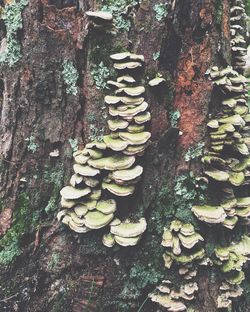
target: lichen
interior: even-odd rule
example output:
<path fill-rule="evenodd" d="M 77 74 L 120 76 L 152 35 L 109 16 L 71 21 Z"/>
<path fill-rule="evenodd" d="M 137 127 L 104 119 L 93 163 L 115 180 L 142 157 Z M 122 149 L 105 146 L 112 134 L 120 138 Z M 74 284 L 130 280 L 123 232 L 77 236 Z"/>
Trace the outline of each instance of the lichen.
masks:
<path fill-rule="evenodd" d="M 74 65 L 72 60 L 64 60 L 62 64 L 63 69 L 62 72 L 62 76 L 64 81 L 66 85 L 66 92 L 67 94 L 71 94 L 75 96 L 77 95 L 78 91 L 77 85 L 77 81 L 79 77 L 77 70 Z"/>
<path fill-rule="evenodd" d="M 17 37 L 17 33 L 23 26 L 22 13 L 24 9 L 28 4 L 28 0 L 21 0 L 18 2 L 14 1 L 7 4 L 4 9 L 3 13 L 1 17 L 4 21 L 6 28 L 6 43 L 7 45 L 5 50 L 0 55 L 0 63 L 5 63 L 12 66 L 18 62 L 21 57 L 21 47 L 18 41 Z"/>
<path fill-rule="evenodd" d="M 36 143 L 36 139 L 32 134 L 30 137 L 25 139 L 25 140 L 27 143 L 28 141 L 27 150 L 33 152 L 31 153 L 35 153 L 37 151 L 39 147 L 38 143 Z"/>
<path fill-rule="evenodd" d="M 105 66 L 103 62 L 101 61 L 98 65 L 94 65 L 91 72 L 92 77 L 95 83 L 97 89 L 102 90 L 108 89 L 107 80 L 110 78 L 111 74 L 109 68 Z"/>
<path fill-rule="evenodd" d="M 158 21 L 160 22 L 161 21 L 166 17 L 168 12 L 168 8 L 166 3 L 159 3 L 154 5 L 155 16 L 157 20 Z"/>
<path fill-rule="evenodd" d="M 184 157 L 185 161 L 187 162 L 195 159 L 201 156 L 203 151 L 204 145 L 206 145 L 202 142 L 199 142 L 196 146 L 192 147 L 189 148 Z"/>
<path fill-rule="evenodd" d="M 78 139 L 76 138 L 69 138 L 68 140 L 72 150 L 74 152 L 78 150 Z"/>
<path fill-rule="evenodd" d="M 129 31 L 129 30 L 131 26 L 131 22 L 129 17 L 129 13 L 128 9 L 132 9 L 134 7 L 138 4 L 138 0 L 106 0 L 104 5 L 102 7 L 102 11 L 106 11 L 112 13 L 114 17 L 114 24 L 117 29 L 121 31 Z"/>
<path fill-rule="evenodd" d="M 178 110 L 170 112 L 170 122 L 172 127 L 177 127 L 179 119 L 180 119 L 181 115 L 180 111 Z"/>

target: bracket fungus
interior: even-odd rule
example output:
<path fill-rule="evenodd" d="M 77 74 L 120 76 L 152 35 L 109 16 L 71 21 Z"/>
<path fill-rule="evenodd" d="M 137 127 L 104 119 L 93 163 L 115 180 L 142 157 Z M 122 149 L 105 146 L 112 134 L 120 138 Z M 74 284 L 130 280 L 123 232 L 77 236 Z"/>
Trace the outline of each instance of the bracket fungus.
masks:
<path fill-rule="evenodd" d="M 111 29 L 113 18 L 112 14 L 110 12 L 100 11 L 87 11 L 86 14 L 89 19 L 92 23 L 94 27 L 99 28 L 105 29 L 106 27 Z"/>
<path fill-rule="evenodd" d="M 82 150 L 77 150 L 73 155 L 75 162 L 73 166 L 74 173 L 70 180 L 70 186 L 64 187 L 61 191 L 61 205 L 63 209 L 58 212 L 58 220 L 67 225 L 74 231 L 78 233 L 85 233 L 91 230 L 96 230 L 110 225 L 110 233 L 103 235 L 103 244 L 108 247 L 112 247 L 116 243 L 122 246 L 133 246 L 137 244 L 147 227 L 146 219 L 142 218 L 136 223 L 129 220 L 122 221 L 115 218 L 117 208 L 118 198 L 129 196 L 135 192 L 136 184 L 140 179 L 143 172 L 143 167 L 137 163 L 137 159 L 141 156 L 148 145 L 151 133 L 147 131 L 147 122 L 151 119 L 151 114 L 147 111 L 149 106 L 143 96 L 145 90 L 144 86 L 138 85 L 134 75 L 134 69 L 143 66 L 144 56 L 128 52 L 124 52 L 111 55 L 111 59 L 115 61 L 114 68 L 121 70 L 122 74 L 118 76 L 117 80 L 108 82 L 115 94 L 105 96 L 105 101 L 109 110 L 108 126 L 111 134 L 104 135 L 101 141 L 89 141 Z M 85 13 L 97 25 L 112 23 L 112 14 L 105 12 L 89 12 Z"/>
<path fill-rule="evenodd" d="M 220 309 L 226 309 L 230 310 L 232 306 L 232 299 L 242 296 L 243 290 L 240 286 L 236 285 L 232 285 L 226 282 L 223 282 L 219 288 L 219 295 L 217 299 L 217 308 Z"/>
<path fill-rule="evenodd" d="M 149 81 L 149 86 L 154 87 L 158 86 L 165 82 L 166 80 L 161 76 L 157 76 L 159 77 L 156 77 L 153 79 Z"/>
<path fill-rule="evenodd" d="M 205 166 L 204 173 L 211 179 L 211 183 L 217 183 L 218 188 L 220 184 L 222 189 L 221 203 L 217 205 L 194 206 L 192 210 L 196 217 L 203 222 L 211 223 L 220 223 L 226 228 L 233 229 L 241 218 L 249 218 L 249 204 L 245 207 L 238 207 L 235 193 L 240 193 L 240 188 L 249 185 L 249 149 L 248 138 L 250 137 L 249 130 L 249 110 L 246 102 L 247 96 L 246 85 L 247 81 L 245 77 L 241 75 L 238 67 L 233 65 L 233 67 L 229 66 L 221 70 L 217 67 L 213 67 L 207 74 L 212 81 L 221 91 L 223 97 L 222 104 L 222 111 L 218 113 L 218 118 L 214 118 L 207 123 L 210 137 L 210 145 L 202 160 Z M 233 52 L 236 45 L 244 44 L 241 33 L 242 28 L 237 26 L 233 21 L 231 24 L 234 31 L 232 47 Z M 236 16 L 240 11 L 235 9 L 230 13 Z M 229 207 L 223 205 L 230 200 L 233 205 Z M 224 193 L 225 186 L 230 189 L 230 193 Z M 244 11 L 244 5 L 241 11 Z"/>
<path fill-rule="evenodd" d="M 118 245 L 126 247 L 129 246 L 134 246 L 138 243 L 141 238 L 142 234 L 145 232 L 147 225 L 145 218 L 141 218 L 138 222 L 132 222 L 128 219 L 123 222 L 122 222 L 118 219 L 116 219 L 112 222 L 110 224 L 110 233 L 104 235 L 103 237 L 103 241 L 104 245 L 108 247 L 112 247 L 115 243 L 120 244 Z"/>
<path fill-rule="evenodd" d="M 166 281 L 162 281 L 161 285 L 157 287 L 156 291 L 153 291 L 155 292 L 149 294 L 149 298 L 154 302 L 167 309 L 165 310 L 168 311 L 186 311 L 187 309 L 185 303 L 191 301 L 195 298 L 195 295 L 198 290 L 198 286 L 196 282 L 192 283 L 192 282 L 184 284 L 178 288 L 174 287 L 174 286 L 171 281 L 167 280 Z"/>
<path fill-rule="evenodd" d="M 178 220 L 173 220 L 170 225 L 170 228 L 165 228 L 163 234 L 162 245 L 168 249 L 163 255 L 165 266 L 169 269 L 174 261 L 178 264 L 183 266 L 184 265 L 191 264 L 204 258 L 205 254 L 204 248 L 202 248 L 201 244 L 204 240 L 200 234 L 196 232 L 192 224 L 188 223 L 183 223 Z"/>
<path fill-rule="evenodd" d="M 248 97 L 247 90 L 247 80 L 243 75 L 246 59 L 246 42 L 244 36 L 244 26 L 245 12 L 243 0 L 234 0 L 230 13 L 232 65 L 221 69 L 215 65 L 206 73 L 219 94 L 222 101 L 216 114 L 207 123 L 209 139 L 202 160 L 204 173 L 207 177 L 209 192 L 206 204 L 201 205 L 197 204 L 192 207 L 192 211 L 199 221 L 207 223 L 212 227 L 216 226 L 218 232 L 223 231 L 222 226 L 232 230 L 238 225 L 242 232 L 246 233 L 246 225 L 249 225 L 250 209 L 249 185 L 250 181 L 250 116 L 247 101 Z M 213 262 L 205 256 L 205 251 L 202 245 L 203 239 L 191 224 L 184 224 L 178 220 L 173 220 L 169 228 L 164 229 L 162 245 L 167 249 L 163 256 L 165 265 L 169 270 L 175 262 L 178 267 L 179 275 L 186 280 L 194 280 L 197 274 L 198 266 L 208 266 L 217 265 L 220 269 L 221 273 L 220 277 L 223 281 L 220 287 L 217 299 L 217 309 L 231 309 L 233 299 L 241 296 L 242 292 L 240 285 L 245 277 L 243 269 L 245 264 L 249 259 L 250 251 L 250 236 L 244 235 L 238 243 L 232 243 L 228 246 L 217 246 L 214 251 L 215 255 Z M 171 281 L 164 281 L 157 289 L 157 291 L 149 295 L 151 300 L 158 303 L 169 311 L 182 311 L 187 310 L 186 304 L 183 300 L 189 298 L 180 296 L 181 290 L 172 291 Z M 210 236 L 204 238 L 209 243 Z M 217 240 L 221 239 L 218 235 Z"/>
<path fill-rule="evenodd" d="M 250 237 L 244 235 L 238 243 L 233 243 L 227 247 L 215 247 L 215 254 L 217 258 L 217 264 L 220 268 L 223 273 L 226 274 L 226 279 L 229 284 L 236 285 L 240 284 L 244 278 L 244 273 L 242 270 L 244 264 L 249 260 L 250 250 Z"/>

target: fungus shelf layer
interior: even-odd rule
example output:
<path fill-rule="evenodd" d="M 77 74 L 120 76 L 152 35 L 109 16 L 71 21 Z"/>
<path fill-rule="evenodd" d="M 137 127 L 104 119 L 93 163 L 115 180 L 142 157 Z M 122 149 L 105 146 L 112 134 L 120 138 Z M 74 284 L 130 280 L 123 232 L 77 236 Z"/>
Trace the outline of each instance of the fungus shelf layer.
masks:
<path fill-rule="evenodd" d="M 211 235 L 207 237 L 196 232 L 192 224 L 184 224 L 178 220 L 173 220 L 168 228 L 164 229 L 162 245 L 167 248 L 163 256 L 166 269 L 171 269 L 173 265 L 177 266 L 179 274 L 184 280 L 180 289 L 173 291 L 171 281 L 166 280 L 149 296 L 151 300 L 165 307 L 167 311 L 186 311 L 188 301 L 193 300 L 198 289 L 195 281 L 199 266 L 214 266 L 218 268 L 220 285 L 217 300 L 217 308 L 231 310 L 233 299 L 241 296 L 243 289 L 239 286 L 245 277 L 243 267 L 249 259 L 250 251 L 250 238 L 245 225 L 249 224 L 250 210 L 250 115 L 247 101 L 248 97 L 247 90 L 247 80 L 243 75 L 246 60 L 245 21 L 245 12 L 243 0 L 234 0 L 230 12 L 231 47 L 232 61 L 231 65 L 224 68 L 213 66 L 207 73 L 221 99 L 220 106 L 217 113 L 207 124 L 208 129 L 209 141 L 202 159 L 205 178 L 208 182 L 209 189 L 215 194 L 212 199 L 204 205 L 197 205 L 192 207 L 193 214 L 202 224 L 206 223 L 211 227 L 216 227 L 217 233 L 224 233 L 225 228 L 234 231 L 236 224 L 242 233 L 246 233 L 237 241 L 230 241 L 225 247 L 225 241 L 220 241 L 220 236 L 216 238 L 217 244 L 211 259 L 206 256 L 205 245 L 210 243 Z M 191 281 L 192 292 L 185 292 L 186 280 Z M 152 81 L 151 86 L 158 82 Z"/>
<path fill-rule="evenodd" d="M 73 167 L 74 173 L 70 180 L 70 186 L 64 187 L 61 191 L 62 198 L 61 203 L 62 209 L 58 214 L 58 220 L 67 225 L 75 232 L 83 233 L 110 225 L 110 232 L 103 235 L 103 244 L 108 247 L 112 247 L 116 243 L 122 246 L 132 246 L 137 244 L 146 228 L 147 224 L 145 219 L 141 218 L 138 222 L 133 222 L 127 219 L 123 222 L 114 216 L 118 209 L 116 200 L 120 197 L 127 197 L 135 192 L 136 184 L 140 179 L 144 169 L 138 162 L 138 157 L 143 155 L 152 134 L 146 129 L 150 118 L 149 106 L 143 96 L 146 89 L 138 84 L 134 76 L 135 71 L 142 67 L 144 62 L 144 56 L 128 52 L 110 55 L 118 72 L 118 77 L 116 81 L 108 81 L 109 86 L 113 89 L 114 95 L 105 96 L 105 102 L 109 110 L 108 126 L 111 133 L 104 136 L 102 141 L 93 141 L 88 143 L 83 150 L 76 151 L 73 155 L 75 163 Z M 89 17 L 100 20 L 104 18 L 110 20 L 109 16 L 88 12 Z"/>

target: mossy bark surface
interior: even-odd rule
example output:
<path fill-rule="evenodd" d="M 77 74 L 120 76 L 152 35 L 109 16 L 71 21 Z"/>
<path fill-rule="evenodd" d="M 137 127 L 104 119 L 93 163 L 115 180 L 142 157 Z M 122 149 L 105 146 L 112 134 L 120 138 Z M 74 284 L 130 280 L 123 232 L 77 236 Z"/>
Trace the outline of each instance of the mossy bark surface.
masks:
<path fill-rule="evenodd" d="M 92 28 L 85 14 L 86 10 L 96 10 L 101 6 L 100 1 L 85 1 L 31 0 L 23 13 L 23 28 L 18 34 L 22 49 L 22 58 L 13 67 L 1 64 L 0 135 L 0 191 L 2 211 L 7 208 L 12 210 L 12 219 L 10 227 L 0 240 L 1 275 L 0 280 L 0 311 L 40 312 L 121 311 L 157 311 L 158 307 L 151 303 L 147 296 L 163 278 L 170 278 L 170 273 L 163 266 L 161 239 L 163 229 L 177 212 L 180 219 L 192 218 L 190 210 L 185 205 L 190 203 L 176 197 L 174 189 L 176 176 L 185 175 L 192 191 L 192 179 L 189 175 L 191 171 L 197 176 L 201 171 L 200 158 L 188 162 L 183 157 L 189 148 L 207 140 L 206 124 L 209 114 L 216 111 L 219 101 L 204 73 L 213 65 L 222 66 L 231 62 L 230 45 L 229 16 L 230 5 L 228 0 L 179 0 L 170 5 L 166 16 L 160 22 L 156 18 L 155 5 L 160 2 L 143 0 L 132 10 L 130 16 L 124 19 L 130 21 L 130 28 L 115 35 Z M 137 247 L 108 249 L 101 244 L 102 230 L 80 235 L 76 234 L 56 222 L 55 217 L 59 209 L 59 189 L 68 183 L 71 174 L 73 161 L 70 140 L 76 139 L 79 147 L 83 146 L 88 140 L 107 131 L 103 98 L 108 89 L 97 89 L 92 74 L 93 68 L 102 62 L 111 71 L 110 53 L 128 50 L 145 55 L 144 86 L 159 72 L 168 82 L 156 91 L 147 87 L 146 96 L 152 116 L 151 126 L 152 140 L 143 159 L 144 167 L 143 178 L 134 196 L 126 201 L 126 205 L 130 215 L 145 215 L 148 223 L 148 229 Z M 215 299 L 218 288 L 213 272 L 203 272 L 199 278 L 199 293 L 191 311 L 217 312 Z M 62 74 L 64 60 L 71 60 L 78 72 L 77 95 L 67 94 Z M 247 300 L 243 298 L 239 308 L 235 307 L 235 311 L 247 312 Z M 1 40 L 5 35 L 5 27 L 1 20 L 0 29 Z M 181 115 L 177 123 L 173 122 L 173 115 L 177 110 Z M 59 149 L 59 157 L 54 158 L 49 155 L 55 149 Z M 176 284 L 181 282 L 176 277 Z"/>

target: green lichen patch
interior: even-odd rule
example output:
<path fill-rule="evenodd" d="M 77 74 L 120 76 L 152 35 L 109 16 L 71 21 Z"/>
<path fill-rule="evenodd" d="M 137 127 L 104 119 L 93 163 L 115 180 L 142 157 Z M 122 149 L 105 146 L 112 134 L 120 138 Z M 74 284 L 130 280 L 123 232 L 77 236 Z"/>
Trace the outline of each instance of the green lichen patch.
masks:
<path fill-rule="evenodd" d="M 0 63 L 5 63 L 12 66 L 18 62 L 21 57 L 21 47 L 18 41 L 17 36 L 17 32 L 23 27 L 22 14 L 23 10 L 28 4 L 28 0 L 22 0 L 18 2 L 15 1 L 11 2 L 5 6 L 2 17 L 4 21 L 6 28 L 6 42 L 7 46 L 5 50 L 0 55 Z"/>
<path fill-rule="evenodd" d="M 204 145 L 204 143 L 203 142 L 199 142 L 196 146 L 192 147 L 189 148 L 186 153 L 184 157 L 185 161 L 187 162 L 195 159 L 201 156 L 203 151 Z"/>
<path fill-rule="evenodd" d="M 97 89 L 102 90 L 109 89 L 107 83 L 107 82 L 111 75 L 111 72 L 109 68 L 105 66 L 103 62 L 101 61 L 98 65 L 94 65 L 92 70 L 91 73 L 93 79 L 95 83 Z"/>
<path fill-rule="evenodd" d="M 77 95 L 78 91 L 77 85 L 77 81 L 79 77 L 77 70 L 71 60 L 64 60 L 62 66 L 63 68 L 62 73 L 63 79 L 66 85 L 66 92 L 67 94 L 71 94 L 75 96 Z"/>
<path fill-rule="evenodd" d="M 121 31 L 129 31 L 129 30 L 131 26 L 131 22 L 128 15 L 129 11 L 130 10 L 138 4 L 138 0 L 106 0 L 104 5 L 102 7 L 102 11 L 111 12 L 114 18 L 114 24 L 116 28 L 117 29 Z"/>
<path fill-rule="evenodd" d="M 155 4 L 154 8 L 155 14 L 155 18 L 158 19 L 156 20 L 160 22 L 167 16 L 168 10 L 167 5 L 164 3 L 157 3 L 159 4 Z"/>
<path fill-rule="evenodd" d="M 181 115 L 180 111 L 178 110 L 170 112 L 170 122 L 172 127 L 177 127 L 179 119 L 180 119 Z"/>
<path fill-rule="evenodd" d="M 36 139 L 32 134 L 30 137 L 25 139 L 25 141 L 29 142 L 28 143 L 27 148 L 27 150 L 33 153 L 35 153 L 39 147 L 38 142 L 37 144 Z"/>

